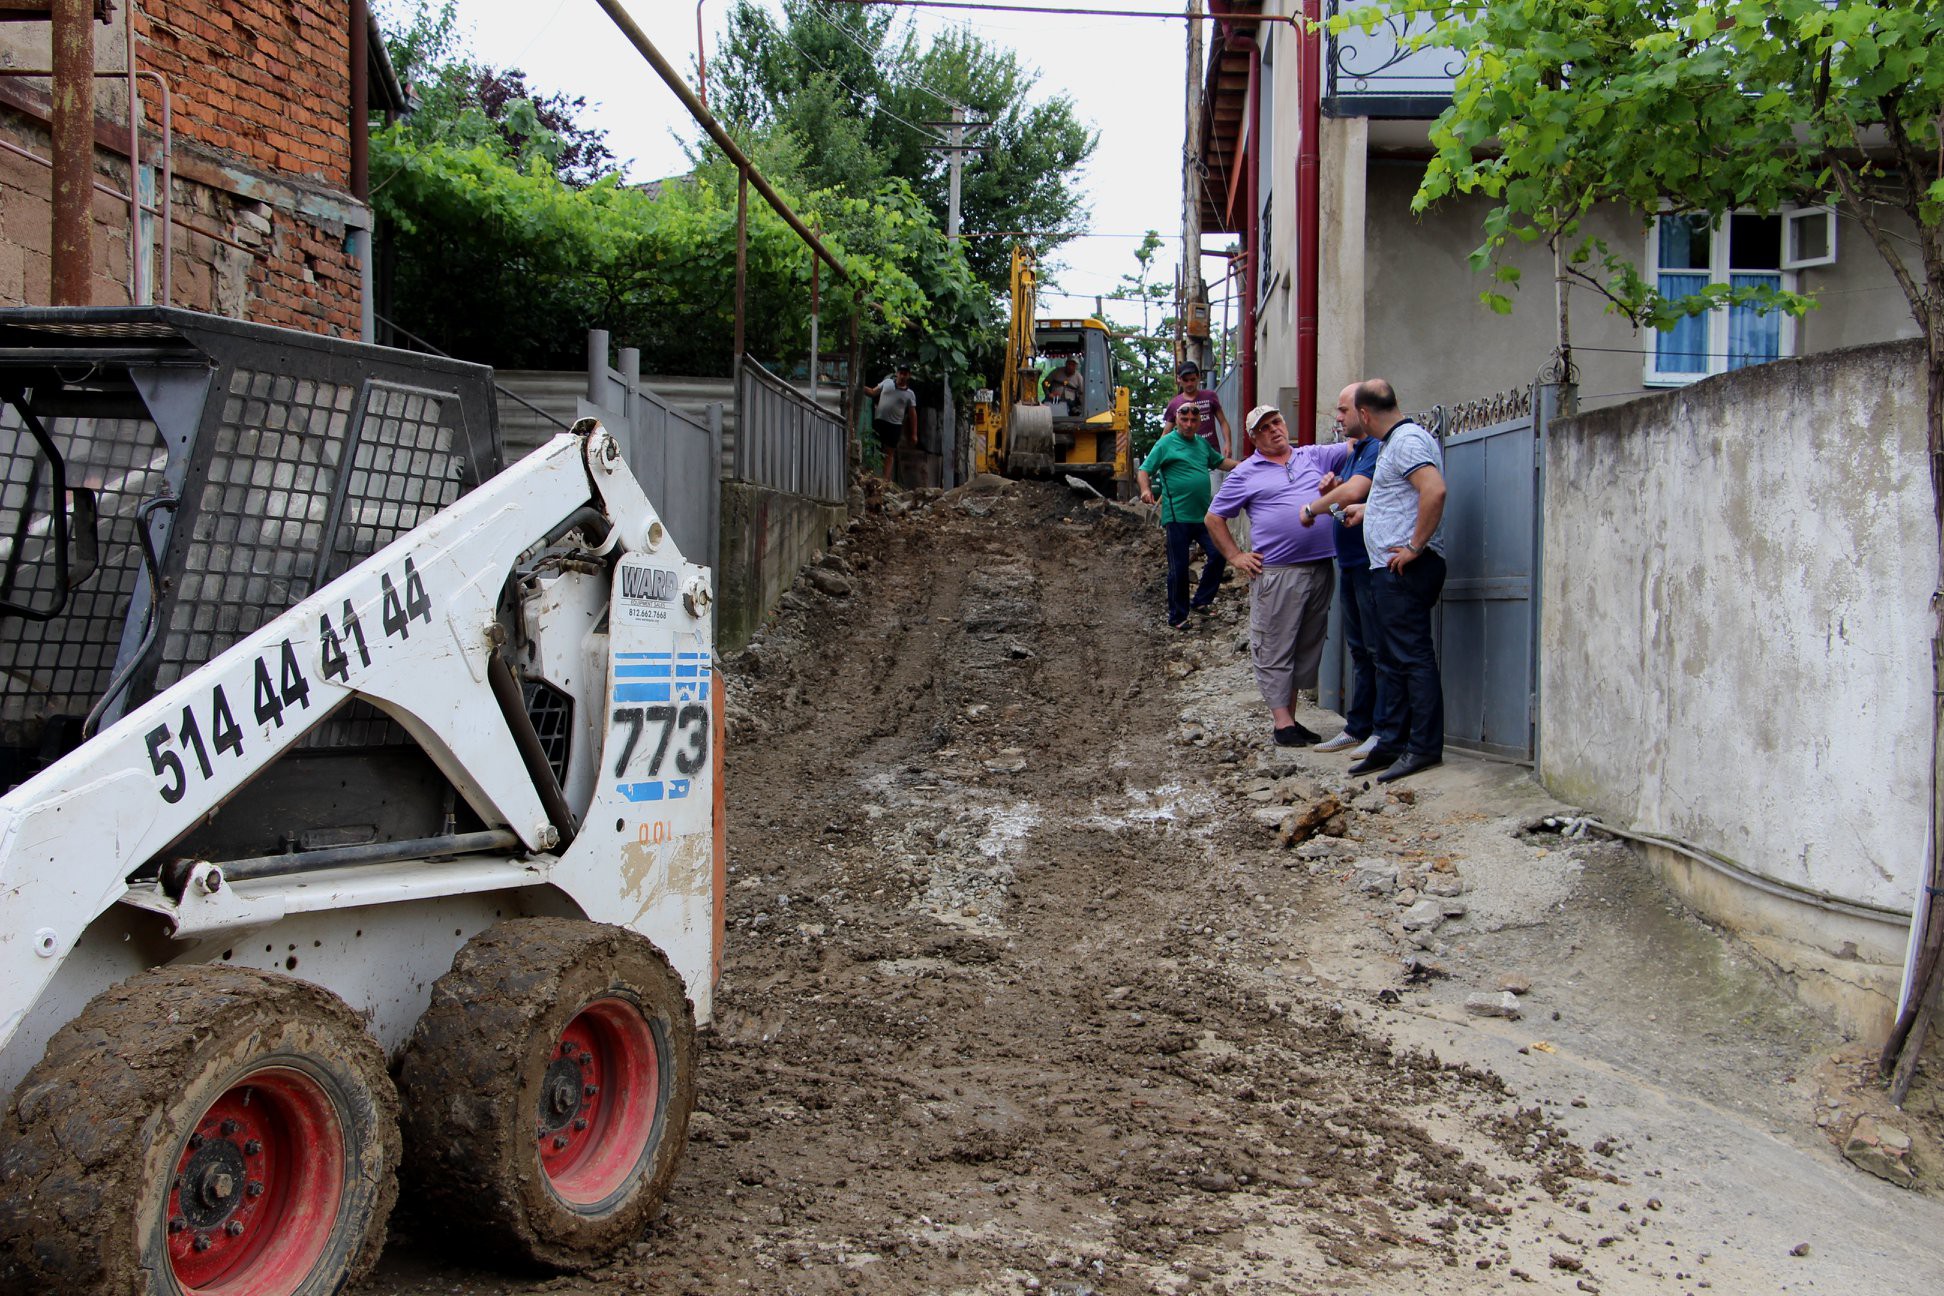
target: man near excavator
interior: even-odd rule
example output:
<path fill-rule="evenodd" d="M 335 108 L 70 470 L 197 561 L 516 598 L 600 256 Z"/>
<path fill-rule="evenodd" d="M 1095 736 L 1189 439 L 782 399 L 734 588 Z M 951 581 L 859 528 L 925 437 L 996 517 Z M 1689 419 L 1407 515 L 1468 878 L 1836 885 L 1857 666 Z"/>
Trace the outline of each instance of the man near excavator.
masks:
<path fill-rule="evenodd" d="M 893 375 L 888 376 L 877 385 L 862 388 L 864 395 L 875 399 L 873 427 L 883 455 L 883 476 L 887 481 L 895 480 L 895 456 L 898 445 L 905 441 L 907 423 L 917 407 L 917 395 L 910 385 L 911 371 L 909 363 L 900 360 Z"/>
<path fill-rule="evenodd" d="M 1156 502 L 1155 486 L 1159 484 L 1167 558 L 1167 616 L 1171 628 L 1188 629 L 1190 611 L 1207 612 L 1217 593 L 1226 567 L 1223 556 L 1211 545 L 1204 519 L 1211 501 L 1210 469 L 1235 469 L 1236 461 L 1223 457 L 1199 435 L 1199 410 L 1191 403 L 1175 407 L 1173 428 L 1162 436 L 1136 470 L 1141 500 L 1151 505 Z M 1195 544 L 1204 551 L 1204 567 L 1191 599 L 1189 593 L 1189 570 Z"/>

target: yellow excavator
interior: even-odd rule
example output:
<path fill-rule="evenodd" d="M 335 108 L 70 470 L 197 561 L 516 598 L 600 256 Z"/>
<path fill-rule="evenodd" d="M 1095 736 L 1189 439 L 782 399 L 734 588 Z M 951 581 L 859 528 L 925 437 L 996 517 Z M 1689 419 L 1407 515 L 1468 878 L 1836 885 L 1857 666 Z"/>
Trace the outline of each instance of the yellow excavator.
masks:
<path fill-rule="evenodd" d="M 1101 483 L 1130 483 L 1129 389 L 1116 385 L 1108 325 L 1096 317 L 1035 319 L 1037 273 L 1029 253 L 1015 246 L 1011 266 L 1011 312 L 1003 377 L 998 392 L 981 389 L 974 401 L 973 422 L 976 470 L 1018 478 L 1071 474 Z"/>

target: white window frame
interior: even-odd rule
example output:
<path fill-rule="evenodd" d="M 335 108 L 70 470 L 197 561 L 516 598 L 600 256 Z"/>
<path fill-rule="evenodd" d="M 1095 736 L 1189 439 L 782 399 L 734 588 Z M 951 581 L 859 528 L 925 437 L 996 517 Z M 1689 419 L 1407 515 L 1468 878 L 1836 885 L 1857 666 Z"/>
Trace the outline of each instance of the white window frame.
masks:
<path fill-rule="evenodd" d="M 1727 309 L 1714 309 L 1706 313 L 1705 370 L 1698 372 L 1662 372 L 1658 367 L 1658 329 L 1644 331 L 1644 385 L 1651 387 L 1677 387 L 1726 372 L 1730 321 Z M 1797 270 L 1807 265 L 1826 265 L 1834 262 L 1834 219 L 1830 218 L 1828 257 L 1789 264 L 1790 218 L 1799 214 L 1806 218 L 1819 209 L 1790 207 L 1777 214 L 1782 217 L 1782 244 L 1777 271 L 1782 291 L 1794 292 L 1797 288 Z M 1728 226 L 1732 215 L 1768 215 L 1750 208 L 1725 213 L 1711 225 L 1709 265 L 1706 272 L 1710 284 L 1727 284 L 1730 278 Z M 1681 214 L 1662 210 L 1648 226 L 1643 266 L 1657 288 L 1662 269 L 1659 264 L 1659 224 L 1664 217 Z M 1785 313 L 1780 320 L 1777 359 L 1795 356 L 1797 341 L 1797 317 Z M 1767 273 L 1743 269 L 1741 273 Z M 1698 269 L 1684 273 L 1704 273 Z"/>
<path fill-rule="evenodd" d="M 1837 258 L 1837 244 L 1838 224 L 1834 208 L 1827 205 L 1785 207 L 1782 213 L 1782 270 L 1790 272 L 1834 264 Z M 1812 221 L 1823 223 L 1825 254 L 1814 257 L 1797 257 L 1791 254 L 1797 244 L 1796 229 Z"/>

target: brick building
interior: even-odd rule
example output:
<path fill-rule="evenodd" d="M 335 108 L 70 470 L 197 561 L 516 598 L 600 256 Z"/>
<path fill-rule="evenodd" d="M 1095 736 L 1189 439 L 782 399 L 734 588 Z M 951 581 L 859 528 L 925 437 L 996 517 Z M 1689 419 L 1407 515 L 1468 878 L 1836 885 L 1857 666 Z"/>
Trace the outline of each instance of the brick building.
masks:
<path fill-rule="evenodd" d="M 103 305 L 149 300 L 354 339 L 371 336 L 371 216 L 365 198 L 364 133 L 370 112 L 397 113 L 406 105 L 363 0 L 114 0 L 94 27 L 96 91 L 91 302 Z M 0 4 L 0 25 L 0 109 L 0 304 L 46 305 L 51 299 L 50 80 L 17 74 L 51 68 L 52 23 L 23 3 Z M 131 31 L 139 101 L 139 220 L 130 201 L 128 71 Z"/>

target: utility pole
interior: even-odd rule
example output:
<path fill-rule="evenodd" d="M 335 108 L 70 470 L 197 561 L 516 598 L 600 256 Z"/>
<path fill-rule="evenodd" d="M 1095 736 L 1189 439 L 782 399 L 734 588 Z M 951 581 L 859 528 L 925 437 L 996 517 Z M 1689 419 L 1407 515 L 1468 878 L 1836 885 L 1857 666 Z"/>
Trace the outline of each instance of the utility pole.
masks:
<path fill-rule="evenodd" d="M 966 111 L 963 105 L 953 104 L 950 131 L 948 142 L 951 150 L 949 157 L 949 198 L 947 228 L 948 239 L 957 240 L 960 235 L 962 147 L 964 140 Z"/>
<path fill-rule="evenodd" d="M 1190 359 L 1205 368 L 1207 364 L 1208 311 L 1201 270 L 1200 192 L 1205 171 L 1201 151 L 1201 127 L 1203 43 L 1202 0 L 1188 0 L 1184 161 L 1183 172 L 1183 246 L 1177 314 L 1177 360 Z"/>
<path fill-rule="evenodd" d="M 944 145 L 926 145 L 930 150 L 947 152 L 948 158 L 948 206 L 946 231 L 948 240 L 956 243 L 961 236 L 961 178 L 963 159 L 966 154 L 987 151 L 984 146 L 967 145 L 964 140 L 967 130 L 983 129 L 988 123 L 970 123 L 964 105 L 953 103 L 950 121 L 924 123 L 928 126 L 945 128 L 948 132 Z M 957 485 L 957 462 L 956 412 L 951 389 L 951 377 L 949 369 L 943 374 L 944 394 L 940 439 L 941 483 L 946 489 Z"/>

